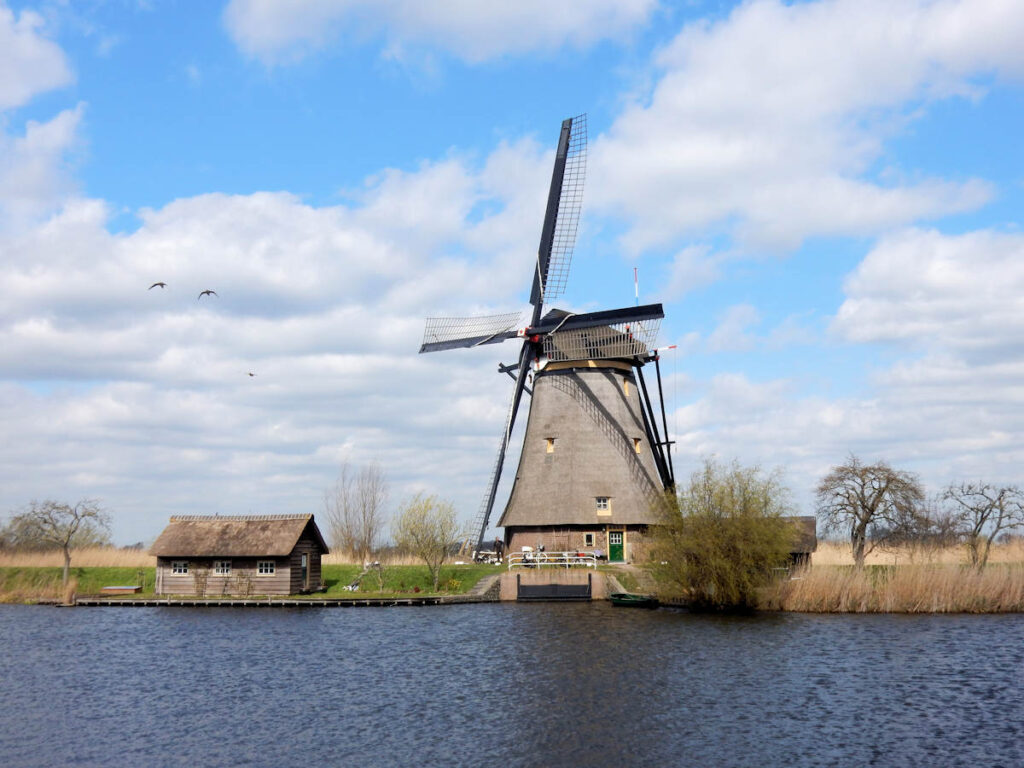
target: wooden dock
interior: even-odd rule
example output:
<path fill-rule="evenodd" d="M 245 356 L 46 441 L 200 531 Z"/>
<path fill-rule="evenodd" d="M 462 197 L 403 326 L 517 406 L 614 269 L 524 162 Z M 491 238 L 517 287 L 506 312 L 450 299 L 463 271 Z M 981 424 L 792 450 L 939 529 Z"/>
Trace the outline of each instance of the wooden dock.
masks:
<path fill-rule="evenodd" d="M 75 602 L 75 606 L 90 607 L 251 607 L 276 608 L 339 607 L 388 607 L 497 602 L 494 598 L 478 596 L 459 595 L 455 596 L 426 596 L 371 598 L 283 598 L 261 599 L 223 598 L 155 598 L 78 597 Z"/>

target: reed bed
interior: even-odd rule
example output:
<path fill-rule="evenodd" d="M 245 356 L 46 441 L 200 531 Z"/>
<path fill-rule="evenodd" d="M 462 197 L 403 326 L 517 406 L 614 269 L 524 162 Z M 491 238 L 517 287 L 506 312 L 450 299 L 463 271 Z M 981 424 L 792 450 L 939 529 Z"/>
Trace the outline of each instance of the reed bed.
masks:
<path fill-rule="evenodd" d="M 423 561 L 412 555 L 401 553 L 384 553 L 376 556 L 385 567 L 396 566 L 408 566 L 421 565 Z M 322 557 L 322 564 L 327 565 L 364 565 L 363 561 L 352 553 L 332 551 Z M 468 564 L 472 559 L 468 556 L 455 556 L 448 559 L 444 565 L 451 565 L 457 562 Z"/>
<path fill-rule="evenodd" d="M 130 567 L 143 568 L 156 566 L 156 557 L 149 555 L 145 550 L 129 549 L 122 549 L 114 547 L 91 547 L 71 550 L 71 564 L 73 568 L 84 567 Z M 39 552 L 14 552 L 0 551 L 0 567 L 63 567 L 63 553 L 58 550 Z"/>
<path fill-rule="evenodd" d="M 962 546 L 943 547 L 919 547 L 902 546 L 875 550 L 866 557 L 865 564 L 869 566 L 895 566 L 919 564 L 966 564 L 968 556 L 966 548 Z M 812 559 L 815 565 L 850 566 L 854 563 L 850 545 L 846 542 L 820 541 Z M 994 544 L 989 557 L 989 564 L 1004 563 L 1024 563 L 1024 540 L 1015 539 L 1009 542 Z"/>
<path fill-rule="evenodd" d="M 796 573 L 793 578 L 778 581 L 766 589 L 762 596 L 761 607 L 770 610 L 828 613 L 995 613 L 1024 611 L 1024 564 L 993 564 L 981 571 L 965 566 L 939 563 L 890 567 L 869 567 L 859 570 L 852 567 L 816 565 Z"/>

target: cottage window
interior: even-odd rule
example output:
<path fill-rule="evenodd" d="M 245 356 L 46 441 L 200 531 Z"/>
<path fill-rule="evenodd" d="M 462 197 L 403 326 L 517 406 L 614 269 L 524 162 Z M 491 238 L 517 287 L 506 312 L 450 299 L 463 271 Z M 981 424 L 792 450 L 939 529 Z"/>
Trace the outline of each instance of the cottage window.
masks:
<path fill-rule="evenodd" d="M 584 547 L 593 547 L 595 538 L 593 533 L 584 533 Z"/>
<path fill-rule="evenodd" d="M 609 497 L 596 497 L 596 508 L 599 510 L 609 510 Z"/>
<path fill-rule="evenodd" d="M 173 574 L 188 574 L 188 561 L 172 561 L 171 566 L 171 570 Z"/>
<path fill-rule="evenodd" d="M 231 562 L 228 560 L 214 561 L 214 573 L 218 575 L 230 575 L 231 571 Z"/>
<path fill-rule="evenodd" d="M 260 575 L 273 575 L 275 572 L 275 562 L 271 560 L 272 561 L 257 561 L 257 573 Z"/>

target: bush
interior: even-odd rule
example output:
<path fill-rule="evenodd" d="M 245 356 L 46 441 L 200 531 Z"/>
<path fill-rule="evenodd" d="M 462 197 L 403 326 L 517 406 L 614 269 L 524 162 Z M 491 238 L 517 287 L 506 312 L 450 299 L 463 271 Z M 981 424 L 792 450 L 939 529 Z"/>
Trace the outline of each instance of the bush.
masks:
<path fill-rule="evenodd" d="M 757 604 L 759 590 L 771 580 L 774 569 L 786 564 L 796 531 L 782 516 L 787 509 L 787 491 L 775 474 L 763 476 L 758 467 L 744 468 L 735 462 L 725 467 L 709 458 L 691 477 L 688 486 L 665 504 L 662 511 L 664 522 L 655 532 L 651 554 L 654 566 L 653 571 L 663 598 L 684 598 L 692 607 L 713 610 L 754 608 Z"/>

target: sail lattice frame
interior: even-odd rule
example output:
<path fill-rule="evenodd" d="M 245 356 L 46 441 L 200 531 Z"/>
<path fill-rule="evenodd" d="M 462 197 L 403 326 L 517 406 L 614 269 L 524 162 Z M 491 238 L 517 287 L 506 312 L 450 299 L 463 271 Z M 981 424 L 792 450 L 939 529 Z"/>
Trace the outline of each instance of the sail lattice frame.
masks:
<path fill-rule="evenodd" d="M 567 153 L 547 274 L 543 287 L 543 304 L 547 304 L 564 293 L 570 269 L 582 206 L 587 162 L 587 118 L 584 114 L 573 118 Z"/>
<path fill-rule="evenodd" d="M 464 339 L 485 338 L 508 332 L 517 329 L 522 316 L 521 311 L 494 315 L 469 317 L 430 317 L 426 319 L 423 341 L 423 345 L 459 341 Z"/>

